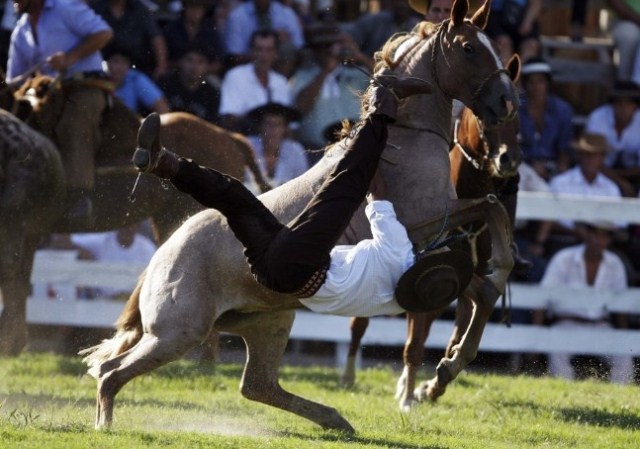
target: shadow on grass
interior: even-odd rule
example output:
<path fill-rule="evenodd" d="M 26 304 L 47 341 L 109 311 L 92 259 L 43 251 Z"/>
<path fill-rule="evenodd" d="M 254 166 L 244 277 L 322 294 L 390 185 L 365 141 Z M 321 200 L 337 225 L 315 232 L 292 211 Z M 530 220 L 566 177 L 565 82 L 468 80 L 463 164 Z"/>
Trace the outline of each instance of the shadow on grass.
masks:
<path fill-rule="evenodd" d="M 564 408 L 559 410 L 559 415 L 564 421 L 584 424 L 602 427 L 617 427 L 623 429 L 640 430 L 640 416 L 629 412 L 614 412 L 577 407 L 572 408 Z"/>
<path fill-rule="evenodd" d="M 407 445 L 406 442 L 400 442 L 389 439 L 380 439 L 360 437 L 351 434 L 339 432 L 329 432 L 321 435 L 314 435 L 313 439 L 328 442 L 337 442 L 345 444 L 351 443 L 369 446 L 392 447 L 396 448 L 400 447 L 403 449 L 448 449 L 450 446 L 431 445 L 427 446 L 423 445 Z M 297 438 L 301 440 L 306 440 L 310 439 L 308 434 L 293 432 L 281 432 L 280 435 L 288 437 Z"/>

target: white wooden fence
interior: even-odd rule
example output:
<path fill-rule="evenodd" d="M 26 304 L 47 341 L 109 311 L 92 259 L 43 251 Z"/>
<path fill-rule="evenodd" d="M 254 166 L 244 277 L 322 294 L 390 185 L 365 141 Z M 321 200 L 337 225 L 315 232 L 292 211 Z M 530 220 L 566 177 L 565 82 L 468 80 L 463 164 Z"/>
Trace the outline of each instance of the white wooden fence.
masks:
<path fill-rule="evenodd" d="M 102 286 L 132 288 L 137 277 L 144 267 L 127 264 L 81 261 L 76 260 L 74 254 L 57 251 L 39 251 L 36 257 L 33 273 L 34 295 L 27 302 L 27 318 L 30 323 L 38 324 L 111 328 L 123 308 L 123 301 L 103 298 L 83 300 L 73 298 L 73 289 L 66 291 L 58 289 L 58 296 L 50 297 L 43 286 L 50 284 L 61 285 Z M 515 324 L 508 328 L 502 324 L 488 323 L 479 350 L 502 352 L 572 352 L 598 355 L 613 354 L 640 356 L 640 330 L 596 329 L 587 330 L 559 329 L 531 325 Z M 640 223 L 640 200 L 623 199 L 619 200 L 574 197 L 563 195 L 524 192 L 520 194 L 518 219 L 571 219 L 584 221 L 605 219 Z M 606 305 L 607 311 L 640 314 L 640 288 L 631 288 L 621 293 L 599 292 L 561 288 L 543 289 L 536 285 L 514 284 L 511 288 L 512 308 L 533 309 L 544 309 L 551 298 L 561 298 L 564 305 L 583 306 L 589 304 L 596 308 Z M 338 346 L 338 354 L 343 354 L 350 337 L 347 318 L 315 314 L 299 310 L 291 334 L 292 339 L 335 342 Z M 363 345 L 402 346 L 406 336 L 405 320 L 389 317 L 377 317 L 372 320 L 363 340 Z M 427 348 L 445 348 L 453 324 L 445 320 L 436 320 L 426 343 Z"/>

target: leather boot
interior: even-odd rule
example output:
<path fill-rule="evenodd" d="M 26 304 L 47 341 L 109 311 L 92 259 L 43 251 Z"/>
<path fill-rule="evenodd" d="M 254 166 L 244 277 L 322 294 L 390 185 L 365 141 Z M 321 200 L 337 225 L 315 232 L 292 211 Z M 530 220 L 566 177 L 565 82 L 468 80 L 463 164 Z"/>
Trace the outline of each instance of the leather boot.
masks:
<path fill-rule="evenodd" d="M 517 204 L 517 193 L 508 193 L 500 196 L 500 199 L 508 214 L 512 234 L 515 227 L 515 219 Z M 514 266 L 513 271 L 519 274 L 525 275 L 533 266 L 532 262 L 520 256 L 517 244 L 514 241 L 511 245 L 512 255 L 514 259 Z"/>
<path fill-rule="evenodd" d="M 390 69 L 384 69 L 373 76 L 374 83 L 385 87 L 392 90 L 397 99 L 403 99 L 413 95 L 424 94 L 431 94 L 433 91 L 433 87 L 428 81 L 415 77 L 410 77 L 398 75 Z"/>
<path fill-rule="evenodd" d="M 138 146 L 133 155 L 132 161 L 134 165 L 140 172 L 153 174 L 162 178 L 172 178 L 177 174 L 178 168 L 178 156 L 162 147 L 160 139 L 160 126 L 161 128 L 160 116 L 156 113 L 152 113 L 144 119 L 139 129 L 137 137 L 137 142 Z"/>

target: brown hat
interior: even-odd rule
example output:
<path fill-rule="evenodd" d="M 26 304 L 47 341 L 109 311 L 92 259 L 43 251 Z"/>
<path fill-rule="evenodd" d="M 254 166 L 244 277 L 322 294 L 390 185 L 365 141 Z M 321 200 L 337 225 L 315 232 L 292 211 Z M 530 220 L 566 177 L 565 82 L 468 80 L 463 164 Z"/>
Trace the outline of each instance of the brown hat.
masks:
<path fill-rule="evenodd" d="M 573 146 L 576 151 L 590 153 L 607 153 L 610 149 L 610 148 L 606 139 L 604 135 L 592 133 L 584 133 L 577 142 L 574 142 Z"/>
<path fill-rule="evenodd" d="M 408 2 L 411 8 L 415 11 L 423 15 L 426 15 L 427 11 L 427 6 L 429 2 L 430 4 L 430 0 L 409 0 Z"/>
<path fill-rule="evenodd" d="M 305 30 L 305 39 L 308 46 L 313 47 L 320 47 L 332 44 L 341 40 L 342 32 L 338 24 L 329 22 L 328 22 L 311 25 Z"/>
<path fill-rule="evenodd" d="M 400 279 L 395 291 L 396 300 L 401 307 L 409 312 L 425 312 L 435 310 L 448 305 L 461 294 L 470 282 L 474 270 L 471 258 L 468 253 L 458 250 L 451 250 L 444 252 L 427 255 L 416 262 Z"/>

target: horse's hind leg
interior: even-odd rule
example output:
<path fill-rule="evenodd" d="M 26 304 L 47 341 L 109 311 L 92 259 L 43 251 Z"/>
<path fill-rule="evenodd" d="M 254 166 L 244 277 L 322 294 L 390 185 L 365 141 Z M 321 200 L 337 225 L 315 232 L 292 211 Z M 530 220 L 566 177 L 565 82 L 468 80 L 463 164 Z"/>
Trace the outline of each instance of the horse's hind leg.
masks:
<path fill-rule="evenodd" d="M 142 338 L 133 348 L 117 357 L 104 363 L 100 368 L 100 377 L 98 381 L 96 421 L 95 425 L 96 429 L 109 428 L 112 424 L 115 396 L 125 384 L 136 376 L 149 372 L 162 365 L 177 359 L 197 343 L 197 341 L 189 342 L 185 340 L 169 339 L 162 339 L 150 334 L 145 334 Z"/>
<path fill-rule="evenodd" d="M 260 319 L 252 321 L 252 325 L 237 330 L 244 339 L 247 346 L 247 358 L 241 384 L 241 392 L 246 398 L 279 408 L 308 419 L 327 429 L 336 429 L 354 433 L 353 427 L 334 409 L 302 398 L 286 391 L 278 383 L 278 372 L 280 361 L 286 347 L 294 315 L 293 313 L 274 312 L 276 313 L 260 313 Z"/>
<path fill-rule="evenodd" d="M 351 387 L 355 384 L 356 370 L 356 360 L 358 351 L 361 345 L 361 341 L 369 324 L 369 318 L 365 317 L 353 317 L 350 322 L 351 337 L 344 369 L 341 379 L 341 384 L 345 387 Z"/>

